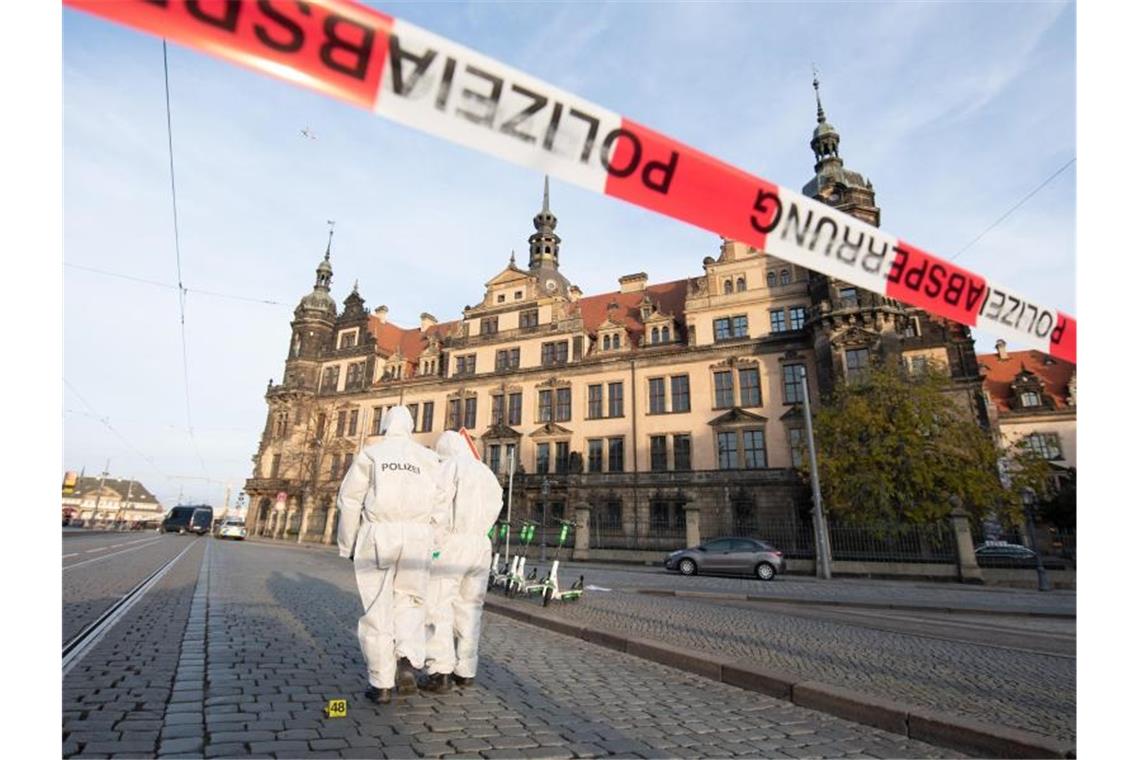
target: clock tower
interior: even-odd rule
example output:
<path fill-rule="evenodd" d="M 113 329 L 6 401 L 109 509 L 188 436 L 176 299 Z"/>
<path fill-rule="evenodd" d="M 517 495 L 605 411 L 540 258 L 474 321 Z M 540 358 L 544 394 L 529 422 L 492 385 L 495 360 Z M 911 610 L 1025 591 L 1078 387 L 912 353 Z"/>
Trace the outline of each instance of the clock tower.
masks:
<path fill-rule="evenodd" d="M 542 210 L 532 219 L 535 231 L 528 239 L 529 247 L 529 270 L 531 275 L 536 278 L 539 292 L 542 296 L 557 296 L 569 297 L 570 283 L 559 271 L 559 260 L 561 239 L 554 231 L 558 221 L 550 209 L 549 178 L 544 179 L 544 192 Z"/>

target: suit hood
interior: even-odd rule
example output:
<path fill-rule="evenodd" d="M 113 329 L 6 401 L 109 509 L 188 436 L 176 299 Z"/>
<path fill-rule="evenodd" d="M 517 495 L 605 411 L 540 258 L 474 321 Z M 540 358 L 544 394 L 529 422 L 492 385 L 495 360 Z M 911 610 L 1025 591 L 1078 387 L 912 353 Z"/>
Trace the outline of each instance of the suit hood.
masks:
<path fill-rule="evenodd" d="M 407 407 L 399 405 L 391 408 L 384 415 L 381 422 L 381 433 L 388 437 L 410 437 L 414 427 L 414 422 Z"/>
<path fill-rule="evenodd" d="M 444 459 L 455 459 L 461 461 L 475 461 L 474 453 L 463 436 L 454 431 L 444 431 L 437 441 L 435 449 L 437 454 Z"/>

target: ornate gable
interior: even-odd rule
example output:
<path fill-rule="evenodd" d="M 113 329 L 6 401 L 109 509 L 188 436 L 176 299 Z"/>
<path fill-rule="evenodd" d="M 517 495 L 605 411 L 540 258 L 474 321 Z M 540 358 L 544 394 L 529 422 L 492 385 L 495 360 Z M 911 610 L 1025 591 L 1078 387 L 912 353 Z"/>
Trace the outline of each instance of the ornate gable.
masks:
<path fill-rule="evenodd" d="M 564 437 L 572 436 L 572 431 L 554 422 L 547 422 L 541 427 L 537 429 L 530 434 L 531 438 Z"/>
<path fill-rule="evenodd" d="M 735 425 L 765 423 L 768 419 L 761 415 L 750 412 L 737 407 L 734 407 L 723 414 L 711 420 L 708 424 L 714 427 L 721 427 Z"/>
<path fill-rule="evenodd" d="M 500 422 L 495 422 L 486 429 L 481 437 L 484 440 L 519 439 L 523 436 L 519 431 Z"/>
<path fill-rule="evenodd" d="M 831 335 L 830 340 L 831 345 L 842 348 L 853 347 L 871 347 L 877 344 L 881 338 L 880 334 L 857 325 L 848 325 L 839 329 Z"/>

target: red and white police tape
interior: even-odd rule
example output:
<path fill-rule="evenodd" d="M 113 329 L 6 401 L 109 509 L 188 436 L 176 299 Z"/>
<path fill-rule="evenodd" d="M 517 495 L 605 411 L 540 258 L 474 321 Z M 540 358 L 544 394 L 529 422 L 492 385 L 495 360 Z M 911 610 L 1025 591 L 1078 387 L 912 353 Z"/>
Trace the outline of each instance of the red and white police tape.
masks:
<path fill-rule="evenodd" d="M 1076 362 L 1076 320 L 935 256 L 829 206 L 752 175 L 492 59 L 398 19 L 345 0 L 222 2 L 218 0 L 63 0 L 67 5 L 299 84 L 409 126 L 743 242 L 793 263 L 1071 361 Z"/>

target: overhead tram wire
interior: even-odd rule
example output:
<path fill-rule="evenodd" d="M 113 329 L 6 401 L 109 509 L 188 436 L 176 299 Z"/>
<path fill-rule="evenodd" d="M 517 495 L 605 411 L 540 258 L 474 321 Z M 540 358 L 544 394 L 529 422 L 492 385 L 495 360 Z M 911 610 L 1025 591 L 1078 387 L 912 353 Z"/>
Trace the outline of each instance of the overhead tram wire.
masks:
<path fill-rule="evenodd" d="M 1026 195 L 1007 211 L 949 259 L 953 261 L 1001 223 L 1069 167 L 1077 160 L 1073 157 L 1058 169 L 1039 185 Z"/>
<path fill-rule="evenodd" d="M 107 276 L 119 278 L 140 283 L 168 289 L 178 289 L 179 286 L 168 283 L 101 269 L 64 262 L 65 267 Z M 290 306 L 287 303 L 270 299 L 264 299 L 193 288 L 182 287 L 186 294 L 196 294 L 225 299 L 276 306 Z"/>
<path fill-rule="evenodd" d="M 159 474 L 164 478 L 169 479 L 168 475 L 156 464 L 152 458 L 138 450 L 132 443 L 111 424 L 109 418 L 99 414 L 94 408 L 65 377 L 64 382 L 67 387 L 90 412 L 92 417 L 98 420 L 109 430 L 133 453 L 145 461 Z"/>
<path fill-rule="evenodd" d="M 197 459 L 204 475 L 209 476 L 195 438 L 193 430 L 189 384 L 188 361 L 185 327 L 185 303 L 186 291 L 182 279 L 178 220 L 172 132 L 167 44 L 165 38 L 162 42 L 166 115 L 168 142 L 168 150 L 173 217 L 174 244 L 176 257 L 177 285 L 179 293 L 180 328 L 183 365 L 184 389 L 187 423 L 187 432 Z"/>

